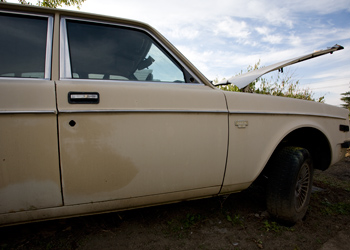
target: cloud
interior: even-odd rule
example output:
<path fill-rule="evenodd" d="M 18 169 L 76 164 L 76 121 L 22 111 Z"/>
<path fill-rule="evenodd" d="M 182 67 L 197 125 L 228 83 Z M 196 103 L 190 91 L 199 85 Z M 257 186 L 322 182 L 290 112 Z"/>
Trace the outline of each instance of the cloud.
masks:
<path fill-rule="evenodd" d="M 293 33 L 289 35 L 287 39 L 288 40 L 288 44 L 289 44 L 294 47 L 297 47 L 302 45 L 302 41 L 303 39 L 301 37 L 297 36 Z"/>
<path fill-rule="evenodd" d="M 164 33 L 169 39 L 182 39 L 193 40 L 197 38 L 200 34 L 200 30 L 195 27 L 187 26 L 189 27 L 176 26 L 175 27 L 171 27 L 167 29 Z"/>
<path fill-rule="evenodd" d="M 270 28 L 265 26 L 261 27 L 256 27 L 255 30 L 258 34 L 263 36 L 261 40 L 268 43 L 273 44 L 281 44 L 284 39 L 284 37 L 282 35 L 275 33 L 275 29 Z"/>
<path fill-rule="evenodd" d="M 246 22 L 242 21 L 236 21 L 231 18 L 225 16 L 224 20 L 221 21 L 217 23 L 215 31 L 215 34 L 219 36 L 223 36 L 237 38 L 248 38 L 251 33 L 248 26 Z"/>
<path fill-rule="evenodd" d="M 282 36 L 274 35 L 269 35 L 265 36 L 262 40 L 265 42 L 267 42 L 271 44 L 279 44 L 283 41 L 283 37 Z"/>
<path fill-rule="evenodd" d="M 350 13 L 350 8 L 349 1 L 347 0 L 337 0 L 336 2 L 327 0 L 307 0 L 309 1 L 301 0 L 296 0 L 292 1 L 288 1 L 286 4 L 289 9 L 293 12 L 312 12 L 323 15 L 323 14 L 327 14 L 336 12 L 342 10 L 346 10 Z"/>
<path fill-rule="evenodd" d="M 256 27 L 255 30 L 261 35 L 268 35 L 272 32 L 275 31 L 270 28 L 266 26 L 262 26 L 264 27 Z"/>

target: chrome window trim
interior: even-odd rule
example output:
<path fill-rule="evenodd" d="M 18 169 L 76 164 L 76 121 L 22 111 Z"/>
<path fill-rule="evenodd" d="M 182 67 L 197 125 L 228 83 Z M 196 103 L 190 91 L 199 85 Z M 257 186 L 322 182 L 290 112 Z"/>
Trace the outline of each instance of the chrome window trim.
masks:
<path fill-rule="evenodd" d="M 90 79 L 72 78 L 64 78 L 59 80 L 64 81 L 75 81 L 94 82 L 102 82 L 100 81 L 111 83 L 115 82 L 118 83 L 125 82 L 123 83 L 134 84 L 142 83 L 155 84 L 159 84 L 184 85 L 191 85 L 198 86 L 198 85 L 202 86 L 206 86 L 206 85 L 199 83 L 195 83 L 177 82 L 171 82 L 153 81 L 146 81 L 126 80 L 108 79 L 109 80 L 101 79 Z"/>
<path fill-rule="evenodd" d="M 46 49 L 45 71 L 44 75 L 44 79 L 46 80 L 50 80 L 51 78 L 51 69 L 52 59 L 53 41 L 53 27 L 54 19 L 52 16 L 48 16 L 47 36 Z"/>
<path fill-rule="evenodd" d="M 20 15 L 35 17 L 42 17 L 47 18 L 47 31 L 46 46 L 45 59 L 45 63 L 44 78 L 39 78 L 19 77 L 7 77 L 5 78 L 18 79 L 30 79 L 39 80 L 37 79 L 50 80 L 51 78 L 51 71 L 52 57 L 52 53 L 53 47 L 52 49 L 53 41 L 53 20 L 54 20 L 53 16 L 48 14 L 48 15 L 32 13 L 25 12 L 19 11 L 14 11 L 0 10 L 0 13 L 6 13 Z M 0 78 L 3 79 L 3 77 Z"/>
<path fill-rule="evenodd" d="M 60 21 L 60 79 L 75 79 L 73 78 L 72 77 L 70 61 L 70 56 L 69 49 L 67 32 L 66 23 L 66 18 L 62 17 Z"/>
<path fill-rule="evenodd" d="M 137 26 L 121 24 L 116 22 L 111 22 L 95 20 L 92 19 L 78 18 L 67 16 L 61 16 L 60 39 L 60 79 L 82 80 L 83 79 L 76 79 L 72 78 L 70 61 L 69 48 L 67 36 L 66 20 L 70 20 L 87 22 L 91 23 L 111 25 L 116 26 L 134 29 L 134 30 L 138 30 L 144 32 L 157 42 L 161 47 L 165 51 L 173 57 L 177 63 L 190 73 L 195 79 L 199 83 L 192 83 L 195 84 L 199 84 L 204 85 L 196 75 L 171 51 L 154 35 L 146 29 Z M 117 81 L 126 81 L 124 80 L 114 80 Z M 161 83 L 168 83 L 166 82 L 158 82 Z M 184 84 L 190 84 L 185 82 Z M 89 79 L 84 79 L 85 81 Z M 173 82 L 168 82 L 171 83 Z"/>

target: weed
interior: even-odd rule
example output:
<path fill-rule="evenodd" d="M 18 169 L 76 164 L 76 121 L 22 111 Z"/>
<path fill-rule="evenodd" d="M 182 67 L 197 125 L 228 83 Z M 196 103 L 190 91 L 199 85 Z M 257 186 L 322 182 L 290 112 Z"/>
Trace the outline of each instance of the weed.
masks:
<path fill-rule="evenodd" d="M 263 249 L 263 242 L 259 239 L 253 239 L 254 243 L 256 244 L 258 248 Z"/>
<path fill-rule="evenodd" d="M 227 215 L 226 219 L 234 225 L 238 225 L 243 226 L 243 217 L 242 217 L 238 214 L 237 214 L 232 217 L 229 215 Z"/>
<path fill-rule="evenodd" d="M 322 175 L 315 175 L 314 178 L 314 182 L 317 186 L 317 183 L 320 183 L 328 187 L 335 188 L 339 188 L 347 191 L 350 192 L 350 185 L 349 181 L 344 181 L 332 176 Z"/>
<path fill-rule="evenodd" d="M 281 225 L 276 222 L 267 220 L 263 221 L 263 229 L 267 232 L 273 231 L 271 232 L 279 233 L 283 231 L 294 231 L 294 228 L 286 227 Z"/>
<path fill-rule="evenodd" d="M 263 228 L 264 228 L 266 232 L 272 231 L 278 233 L 281 231 L 281 226 L 276 222 L 271 222 L 267 220 L 266 220 L 262 223 L 264 224 Z"/>
<path fill-rule="evenodd" d="M 201 215 L 198 214 L 198 215 L 187 214 L 186 217 L 186 218 L 183 222 L 183 229 L 185 229 L 185 230 L 189 228 L 198 223 L 201 219 Z"/>
<path fill-rule="evenodd" d="M 167 221 L 167 223 L 170 227 L 174 222 L 174 219 L 169 220 L 171 221 Z"/>
<path fill-rule="evenodd" d="M 201 221 L 202 221 L 202 216 L 199 214 L 194 215 L 192 214 L 187 214 L 185 218 L 181 220 L 174 220 L 174 219 L 167 221 L 167 223 L 169 227 L 172 232 L 178 234 L 179 239 L 180 238 L 182 238 L 186 235 L 183 233 L 186 233 L 189 229 L 197 224 Z"/>
<path fill-rule="evenodd" d="M 320 203 L 324 206 L 322 210 L 322 213 L 326 215 L 350 215 L 350 203 L 345 202 L 331 203 L 326 199 Z"/>

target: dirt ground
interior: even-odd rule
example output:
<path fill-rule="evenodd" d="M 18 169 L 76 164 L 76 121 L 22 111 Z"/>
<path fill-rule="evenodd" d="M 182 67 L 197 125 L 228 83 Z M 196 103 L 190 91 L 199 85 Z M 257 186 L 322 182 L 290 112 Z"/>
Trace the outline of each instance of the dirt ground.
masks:
<path fill-rule="evenodd" d="M 243 192 L 226 196 L 133 210 L 106 214 L 43 222 L 0 228 L 0 249 L 140 249 L 285 249 L 308 249 L 350 249 L 350 157 L 324 172 L 315 171 L 314 190 L 312 194 L 310 207 L 306 218 L 292 227 L 286 227 L 272 220 L 267 213 L 264 198 L 264 192 L 260 187 L 254 186 Z"/>

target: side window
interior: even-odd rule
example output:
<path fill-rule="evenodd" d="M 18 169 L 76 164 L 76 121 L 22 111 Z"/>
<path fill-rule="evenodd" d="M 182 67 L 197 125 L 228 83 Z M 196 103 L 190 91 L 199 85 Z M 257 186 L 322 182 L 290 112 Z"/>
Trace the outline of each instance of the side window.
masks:
<path fill-rule="evenodd" d="M 40 78 L 45 78 L 46 47 L 48 19 L 47 17 L 38 17 L 23 15 L 0 13 L 0 77 Z"/>
<path fill-rule="evenodd" d="M 70 55 L 71 73 L 71 78 L 88 79 L 132 80 L 147 81 L 170 82 L 185 82 L 184 74 L 179 65 L 166 53 L 161 48 L 152 38 L 145 33 L 138 30 L 110 25 L 89 23 L 80 21 L 66 20 L 67 26 L 68 43 Z"/>

